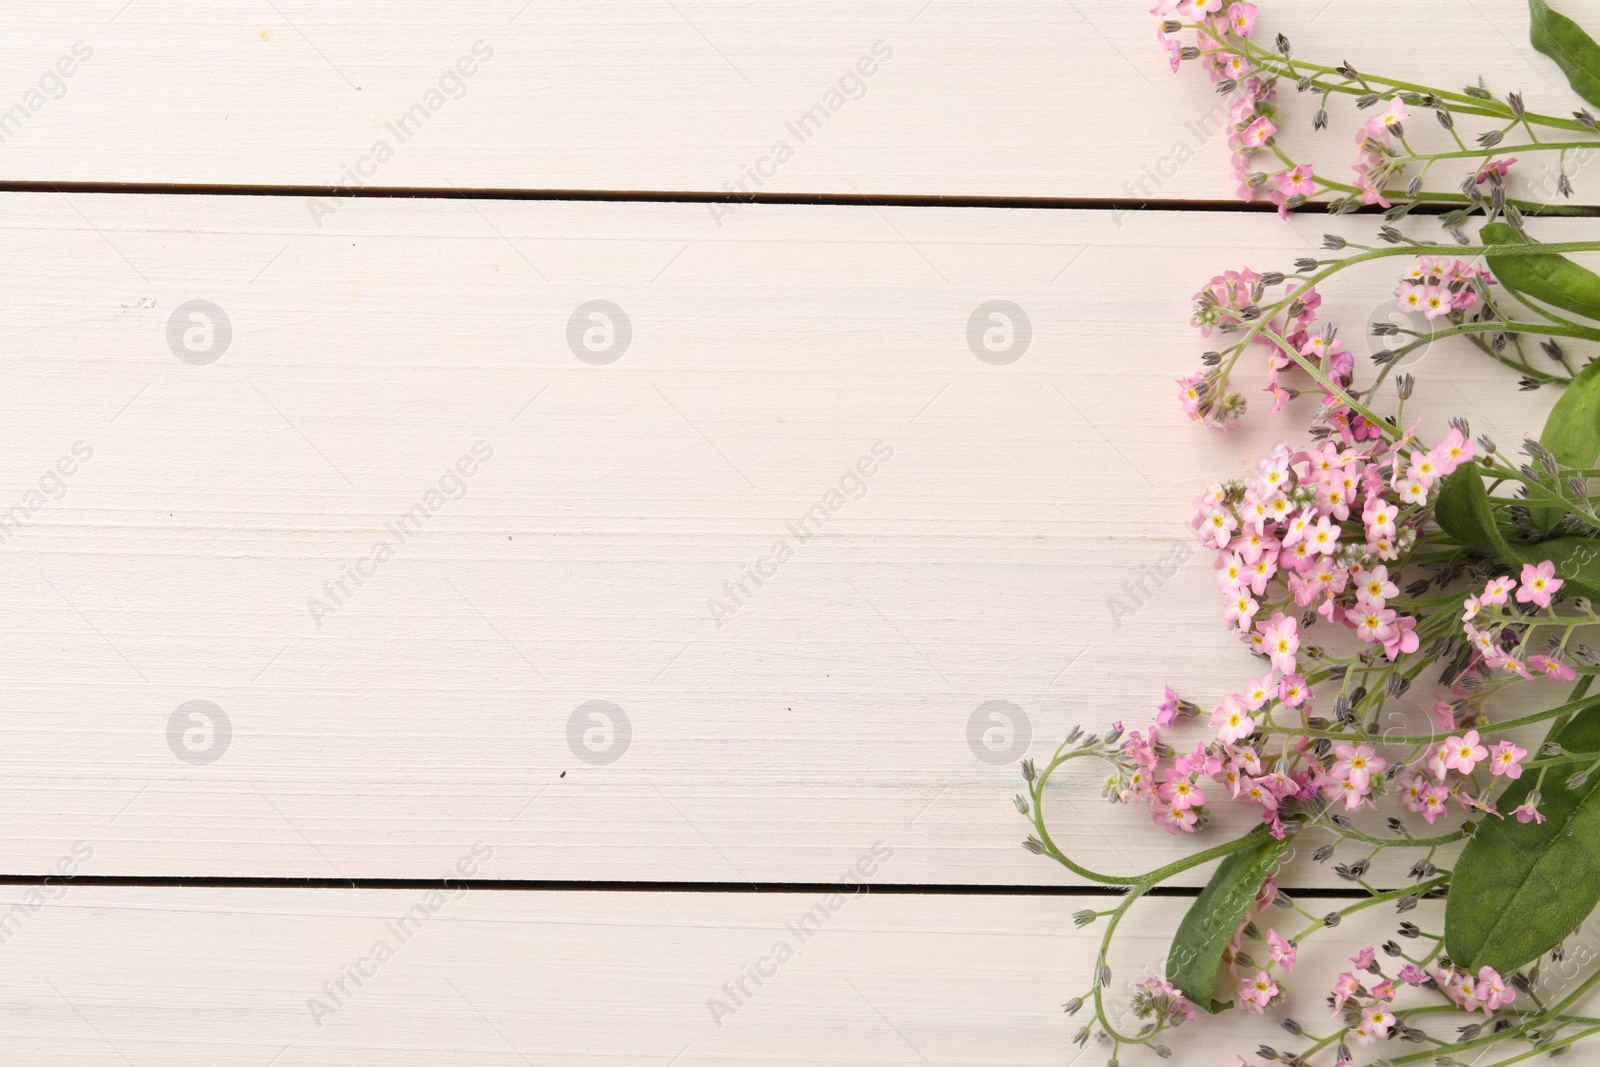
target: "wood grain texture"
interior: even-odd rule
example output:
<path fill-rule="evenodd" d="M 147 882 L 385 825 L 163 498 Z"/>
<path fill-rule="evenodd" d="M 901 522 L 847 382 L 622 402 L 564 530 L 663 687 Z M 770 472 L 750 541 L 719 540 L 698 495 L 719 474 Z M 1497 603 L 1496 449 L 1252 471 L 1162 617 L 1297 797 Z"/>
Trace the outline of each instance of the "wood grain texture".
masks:
<path fill-rule="evenodd" d="M 1222 127 L 1227 109 L 1200 71 L 1169 74 L 1144 7 L 1000 0 L 891 0 L 882 3 L 606 0 L 576 5 L 524 0 L 470 0 L 444 5 L 408 0 L 373 9 L 285 2 L 251 7 L 211 0 L 173 5 L 136 0 L 67 0 L 6 15 L 0 112 L 22 104 L 22 117 L 0 125 L 0 179 L 27 180 L 718 192 L 731 189 L 808 193 L 1232 200 Z M 1526 45 L 1527 6 L 1517 0 L 1476 0 L 1441 23 L 1436 5 L 1279 5 L 1263 10 L 1263 32 L 1287 31 L 1305 55 L 1458 88 L 1482 75 L 1495 91 L 1524 90 L 1533 109 L 1561 115 L 1578 104 L 1555 66 Z M 1347 176 L 1353 119 L 1336 108 L 1335 127 L 1322 136 L 1320 171 Z M 1309 101 L 1294 101 L 1284 137 L 1297 151 L 1311 145 Z M 79 66 L 71 53 L 77 43 L 93 54 Z M 63 80 L 55 72 L 63 56 L 75 72 Z M 1527 159 L 1520 169 L 1533 181 L 1540 164 Z"/>
<path fill-rule="evenodd" d="M 1181 421 L 1171 380 L 1197 361 L 1184 295 L 1216 269 L 1241 263 L 1283 267 L 1317 242 L 1322 220 L 1077 212 L 746 207 L 737 232 L 715 230 L 700 205 L 352 201 L 320 232 L 283 198 L 7 196 L 4 280 L 20 313 L 0 329 L 10 384 L 0 425 L 0 499 L 19 502 L 0 552 L 5 697 L 0 870 L 45 871 L 66 840 L 94 841 L 99 874 L 433 877 L 466 838 L 496 841 L 498 878 L 805 881 L 835 878 L 870 841 L 892 841 L 891 882 L 1056 883 L 1063 872 L 1017 848 L 1027 826 L 1009 809 L 1023 747 L 997 758 L 968 740 L 989 701 L 1015 703 L 1039 755 L 1074 726 L 1146 721 L 1165 682 L 1206 704 L 1255 674 L 1255 662 L 1223 634 L 1206 557 L 1182 558 L 1189 501 L 1209 480 L 1236 472 L 1311 414 L 1306 406 L 1215 436 Z M 1439 345 L 1414 366 L 1425 433 L 1458 413 L 1507 440 L 1540 423 L 1552 396 L 1514 392 L 1511 374 L 1474 352 Z M 1134 811 L 1105 810 L 1087 772 L 1060 790 L 1057 832 L 1091 866 L 1125 873 L 1160 865 L 1179 848 Z M 625 307 L 633 337 L 621 360 L 597 367 L 568 348 L 568 317 L 595 298 Z M 980 361 L 966 339 L 973 309 L 1000 298 L 1027 310 L 1033 339 L 1010 365 Z M 221 359 L 194 366 L 168 348 L 168 321 L 187 300 L 224 307 L 233 337 Z M 170 722 L 194 699 L 222 708 L 232 734 L 215 763 L 186 763 Z M 1390 298 L 1396 273 L 1380 266 L 1329 292 L 1324 312 L 1355 335 Z M 494 455 L 407 540 L 392 528 L 481 440 Z M 632 731 L 594 762 L 583 737 L 595 699 L 623 709 Z M 794 554 L 738 604 L 726 588 L 782 539 Z M 1182 564 L 1129 616 L 1111 601 L 1161 561 Z M 809 540 L 789 528 L 843 481 L 850 494 Z M 46 477 L 78 441 L 94 453 L 67 478 Z M 879 442 L 894 452 L 866 479 L 845 479 Z M 712 597 L 738 610 L 713 621 Z"/>
<path fill-rule="evenodd" d="M 18 1062 L 83 1065 L 156 1063 L 213 1067 L 407 1067 L 445 1063 L 489 1067 L 547 1063 L 598 1065 L 996 1064 L 1101 1064 L 1110 1050 L 1094 1043 L 1082 1052 L 1069 1042 L 1083 1016 L 1067 1018 L 1060 1005 L 1087 988 L 1098 931 L 1073 929 L 1073 910 L 1106 907 L 1106 898 L 992 898 L 870 895 L 835 899 L 787 894 L 466 893 L 402 927 L 401 918 L 426 902 L 420 892 L 70 888 L 9 933 L 0 983 L 8 1008 L 0 1049 Z M 1392 938 L 1397 917 L 1375 908 L 1347 919 L 1337 940 L 1312 937 L 1303 944 L 1282 1012 L 1319 1034 L 1328 1032 L 1326 996 L 1352 947 Z M 1173 1031 L 1174 1063 L 1222 1063 L 1263 1043 L 1295 1049 L 1275 1011 L 1262 1018 L 1232 1011 Z M 1112 1004 L 1124 1003 L 1130 984 L 1160 968 L 1182 900 L 1142 901 L 1129 916 L 1113 957 Z M 1442 1034 L 1469 1020 L 1447 1015 L 1426 1020 Z M 1300 903 L 1317 914 L 1346 902 L 1306 898 Z M 749 995 L 736 1004 L 723 985 L 744 980 Z M 343 980 L 348 994 L 337 1002 L 322 986 Z M 759 967 L 769 975 L 759 987 L 743 975 Z M 1408 917 L 1435 923 L 1434 905 Z M 1158 1062 L 1153 1055 L 1128 1053 L 1123 1062 Z M 734 1008 L 713 1018 L 713 997 Z M 795 953 L 779 963 L 781 941 Z"/>

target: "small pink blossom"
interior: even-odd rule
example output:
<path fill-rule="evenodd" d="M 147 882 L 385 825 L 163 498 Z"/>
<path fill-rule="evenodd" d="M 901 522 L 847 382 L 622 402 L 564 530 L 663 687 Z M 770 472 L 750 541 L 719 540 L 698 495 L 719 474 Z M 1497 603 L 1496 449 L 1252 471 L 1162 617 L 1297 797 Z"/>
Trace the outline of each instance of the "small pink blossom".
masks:
<path fill-rule="evenodd" d="M 1297 952 L 1297 947 L 1294 942 L 1284 939 L 1273 930 L 1269 930 L 1267 940 L 1269 952 L 1273 961 L 1284 968 L 1285 972 L 1293 970 Z"/>
<path fill-rule="evenodd" d="M 1286 707 L 1299 707 L 1313 696 L 1303 676 L 1296 674 L 1291 674 L 1283 677 L 1279 684 L 1279 698 Z"/>
<path fill-rule="evenodd" d="M 1355 746 L 1340 743 L 1335 749 L 1337 760 L 1331 768 L 1331 774 L 1337 779 L 1349 781 L 1353 787 L 1363 793 L 1369 791 L 1371 774 L 1380 773 L 1387 767 L 1387 760 L 1377 756 L 1372 748 L 1364 745 Z"/>
<path fill-rule="evenodd" d="M 1357 996 L 1361 989 L 1360 982 L 1352 972 L 1344 972 L 1339 975 L 1333 990 L 1334 1006 L 1333 1016 L 1337 1017 L 1347 1000 L 1353 996 Z"/>
<path fill-rule="evenodd" d="M 1381 642 L 1389 638 L 1393 633 L 1396 614 L 1392 609 L 1367 607 L 1357 615 L 1357 634 L 1362 640 L 1373 643 Z"/>
<path fill-rule="evenodd" d="M 1298 621 L 1293 617 L 1277 612 L 1265 623 L 1256 623 L 1263 637 L 1263 650 L 1269 655 L 1273 668 L 1286 675 L 1294 673 L 1296 666 L 1296 654 L 1300 646 Z"/>
<path fill-rule="evenodd" d="M 1326 516 L 1319 518 L 1315 526 L 1307 529 L 1305 539 L 1313 552 L 1330 555 L 1338 548 L 1338 540 L 1343 530 Z"/>
<path fill-rule="evenodd" d="M 1432 451 L 1442 476 L 1448 476 L 1461 464 L 1472 460 L 1475 455 L 1475 447 L 1473 442 L 1465 437 L 1458 429 L 1452 428 L 1444 440 L 1434 447 Z"/>
<path fill-rule="evenodd" d="M 1475 175 L 1475 182 L 1480 185 L 1488 178 L 1491 172 L 1496 173 L 1501 177 L 1505 177 L 1510 167 L 1517 161 L 1515 156 L 1502 160 L 1496 160 L 1485 164 Z"/>
<path fill-rule="evenodd" d="M 1230 26 L 1234 33 L 1242 37 L 1249 37 L 1253 31 L 1258 12 L 1255 5 L 1235 2 L 1229 7 L 1227 13 Z"/>
<path fill-rule="evenodd" d="M 1548 608 L 1551 602 L 1551 598 L 1564 584 L 1563 580 L 1556 578 L 1553 561 L 1545 560 L 1537 565 L 1524 564 L 1522 570 L 1521 585 L 1516 594 L 1516 600 L 1520 603 L 1532 603 L 1541 608 Z"/>
<path fill-rule="evenodd" d="M 1163 784 L 1157 789 L 1157 797 L 1166 807 L 1186 809 L 1205 804 L 1205 795 L 1195 783 L 1186 776 L 1170 770 L 1163 773 Z"/>
<path fill-rule="evenodd" d="M 1263 1014 L 1264 1009 L 1279 992 L 1279 988 L 1266 971 L 1259 971 L 1254 978 L 1246 979 L 1240 986 L 1239 993 L 1243 1006 L 1257 1014 Z"/>
<path fill-rule="evenodd" d="M 1571 667 L 1556 657 L 1539 654 L 1529 657 L 1528 664 L 1529 671 L 1538 674 L 1542 674 L 1556 681 L 1568 681 L 1576 678 L 1576 671 Z"/>
<path fill-rule="evenodd" d="M 1508 576 L 1501 576 L 1490 580 L 1479 598 L 1480 605 L 1500 605 L 1505 604 L 1511 591 L 1517 586 L 1517 582 Z"/>
<path fill-rule="evenodd" d="M 1397 535 L 1395 520 L 1399 512 L 1398 507 L 1384 502 L 1370 503 L 1364 512 L 1363 518 L 1369 538 L 1387 537 L 1391 538 Z"/>
<path fill-rule="evenodd" d="M 1226 548 L 1234 532 L 1238 527 L 1238 521 L 1228 509 L 1219 505 L 1211 508 L 1202 518 L 1200 529 L 1203 539 L 1212 543 L 1219 549 Z"/>
<path fill-rule="evenodd" d="M 1409 119 L 1409 114 L 1405 111 L 1403 102 L 1398 96 L 1390 100 L 1387 107 L 1381 112 L 1375 114 L 1366 122 L 1365 129 L 1373 134 L 1384 134 Z"/>
<path fill-rule="evenodd" d="M 1227 621 L 1235 624 L 1242 630 L 1247 630 L 1254 616 L 1259 609 L 1259 603 L 1246 592 L 1237 591 L 1224 605 L 1224 614 Z"/>
<path fill-rule="evenodd" d="M 1241 695 L 1248 710 L 1253 711 L 1259 710 L 1276 696 L 1278 688 L 1278 682 L 1273 672 L 1270 671 L 1260 679 L 1250 682 L 1246 687 L 1245 692 Z"/>
<path fill-rule="evenodd" d="M 1173 725 L 1177 717 L 1180 701 L 1178 695 L 1169 685 L 1164 691 L 1164 698 L 1158 708 L 1156 719 L 1158 725 L 1169 727 Z"/>
<path fill-rule="evenodd" d="M 1250 736 L 1255 731 L 1255 722 L 1238 698 L 1229 694 L 1214 711 L 1210 720 L 1210 725 L 1217 729 L 1218 740 L 1225 744 L 1232 744 Z"/>
<path fill-rule="evenodd" d="M 1433 978 L 1414 964 L 1408 963 L 1398 972 L 1398 979 L 1402 982 L 1409 985 L 1423 985 L 1431 982 Z"/>
<path fill-rule="evenodd" d="M 1486 1015 L 1516 999 L 1516 990 L 1507 986 L 1502 977 L 1492 967 L 1484 966 L 1480 968 L 1474 995 L 1481 1004 Z"/>
<path fill-rule="evenodd" d="M 1476 729 L 1466 731 L 1465 735 L 1449 737 L 1444 744 L 1444 763 L 1447 769 L 1456 770 L 1465 775 L 1470 775 L 1478 762 L 1485 760 L 1488 756 L 1488 749 L 1479 743 L 1479 733 Z"/>
<path fill-rule="evenodd" d="M 1173 834 L 1181 832 L 1193 832 L 1198 820 L 1196 813 L 1191 808 L 1180 808 L 1162 805 L 1153 802 L 1151 811 L 1155 821 Z"/>
<path fill-rule="evenodd" d="M 1442 785 L 1430 784 L 1424 789 L 1420 808 L 1420 812 L 1429 826 L 1448 813 L 1447 804 L 1450 794 L 1449 789 Z"/>
<path fill-rule="evenodd" d="M 1276 174 L 1275 179 L 1284 197 L 1299 196 L 1312 196 L 1316 190 L 1313 174 L 1313 166 L 1309 164 L 1301 164 L 1289 170 Z"/>
<path fill-rule="evenodd" d="M 1277 133 L 1277 128 L 1271 120 L 1263 116 L 1255 119 L 1240 135 L 1240 143 L 1246 147 L 1253 149 L 1263 147 Z"/>
<path fill-rule="evenodd" d="M 1369 1044 L 1378 1038 L 1386 1036 L 1396 1020 L 1392 1012 L 1384 1005 L 1372 1005 L 1361 1010 L 1362 1023 L 1356 1032 L 1358 1043 Z"/>
<path fill-rule="evenodd" d="M 1493 746 L 1490 756 L 1490 770 L 1492 775 L 1498 776 L 1502 775 L 1513 780 L 1520 778 L 1523 770 L 1521 760 L 1526 757 L 1528 751 L 1508 740 L 1500 742 Z"/>
<path fill-rule="evenodd" d="M 1388 599 L 1398 596 L 1399 591 L 1397 587 L 1389 578 L 1387 567 L 1381 564 L 1368 571 L 1356 567 L 1353 573 L 1356 593 L 1358 600 L 1375 608 L 1382 608 Z"/>

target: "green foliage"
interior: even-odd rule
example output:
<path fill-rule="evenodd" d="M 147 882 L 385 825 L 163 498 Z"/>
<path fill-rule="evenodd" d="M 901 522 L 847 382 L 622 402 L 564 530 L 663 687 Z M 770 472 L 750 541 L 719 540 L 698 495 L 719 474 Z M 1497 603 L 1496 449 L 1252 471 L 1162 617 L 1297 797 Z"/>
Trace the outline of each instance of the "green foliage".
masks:
<path fill-rule="evenodd" d="M 1530 41 L 1536 49 L 1553 59 L 1566 75 L 1573 90 L 1589 103 L 1600 106 L 1600 46 L 1575 22 L 1551 8 L 1544 0 L 1530 0 Z"/>
<path fill-rule="evenodd" d="M 1565 311 L 1600 321 L 1600 276 L 1559 254 L 1511 254 L 1488 252 L 1485 257 L 1496 279 L 1510 290 Z M 1527 245 L 1531 243 L 1526 236 L 1506 223 L 1496 222 L 1483 226 L 1480 235 L 1485 246 L 1506 245 Z"/>
<path fill-rule="evenodd" d="M 1216 986 L 1224 952 L 1237 929 L 1248 917 L 1252 904 L 1267 878 L 1274 872 L 1286 848 L 1286 842 L 1272 838 L 1261 826 L 1246 836 L 1257 840 L 1225 857 L 1180 924 L 1169 952 L 1166 967 L 1167 977 L 1190 1001 L 1213 1015 L 1229 1007 L 1232 1002 L 1215 1000 Z"/>
<path fill-rule="evenodd" d="M 1546 776 L 1539 809 L 1548 818 L 1544 824 L 1516 822 L 1509 814 L 1525 800 L 1537 775 L 1529 773 L 1511 784 L 1496 801 L 1505 819 L 1485 818 L 1456 864 L 1446 908 L 1445 948 L 1454 963 L 1471 971 L 1487 964 L 1505 976 L 1550 950 L 1576 930 L 1600 900 L 1600 775 L 1593 776 L 1576 790 L 1567 788 L 1566 774 Z M 1566 749 L 1579 752 L 1600 750 L 1600 703 L 1600 698 L 1582 711 L 1554 738 Z"/>

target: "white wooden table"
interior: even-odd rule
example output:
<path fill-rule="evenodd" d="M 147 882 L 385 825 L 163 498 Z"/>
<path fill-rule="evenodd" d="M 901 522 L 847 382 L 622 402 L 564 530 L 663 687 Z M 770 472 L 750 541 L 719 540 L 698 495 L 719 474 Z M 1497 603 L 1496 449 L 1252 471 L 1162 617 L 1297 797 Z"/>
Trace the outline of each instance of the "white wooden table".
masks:
<path fill-rule="evenodd" d="M 461 2 L 366 5 L 61 0 L 0 19 L 5 394 L 0 429 L 1 738 L 0 873 L 1 1060 L 35 1065 L 1064 1064 L 1079 1056 L 1060 1003 L 1085 988 L 1095 931 L 1074 931 L 1070 914 L 1105 901 L 1020 846 L 1018 758 L 1050 750 L 1071 726 L 1147 719 L 1165 682 L 1210 700 L 1251 664 L 1213 618 L 1216 585 L 1200 552 L 1126 620 L 1108 602 L 1186 540 L 1187 502 L 1204 482 L 1245 465 L 1294 425 L 1259 419 L 1223 438 L 1183 423 L 1170 382 L 1198 361 L 1187 296 L 1221 268 L 1286 266 L 1331 227 L 1317 212 L 1287 222 L 1233 205 L 1222 137 L 1204 132 L 1217 100 L 1198 77 L 1168 75 L 1141 6 L 1010 0 Z M 1478 73 L 1565 106 L 1559 72 L 1525 45 L 1523 4 L 1478 0 L 1450 16 L 1464 57 L 1431 48 L 1440 5 L 1279 5 L 1270 18 L 1328 53 L 1454 80 Z M 1057 800 L 1059 833 L 1095 867 L 1142 870 L 1176 855 L 1167 837 L 1077 780 Z M 1490 395 L 1530 426 L 1553 398 L 1508 392 L 1486 360 L 1418 366 L 1431 419 Z M 1118 979 L 1157 969 L 1184 898 L 1141 904 Z M 969 343 L 969 323 L 993 300 L 1020 307 L 1030 327 L 997 353 Z M 1329 296 L 1330 315 L 1362 318 L 1394 284 L 1381 270 Z M 1248 1025 L 1190 1030 L 1195 1064 L 1255 1047 Z M 1017 743 L 999 754 L 970 741 L 996 700 L 1012 707 Z M 1312 863 L 1295 864 L 1299 891 L 1331 885 Z M 851 871 L 869 892 L 834 894 Z"/>

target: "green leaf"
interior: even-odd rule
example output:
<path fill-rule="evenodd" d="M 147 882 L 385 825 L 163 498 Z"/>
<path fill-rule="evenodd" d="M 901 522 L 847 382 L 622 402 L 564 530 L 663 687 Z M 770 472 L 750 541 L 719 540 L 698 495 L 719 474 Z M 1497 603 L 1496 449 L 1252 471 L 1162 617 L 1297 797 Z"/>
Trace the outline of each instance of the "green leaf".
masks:
<path fill-rule="evenodd" d="M 1498 254 L 1488 251 L 1485 258 L 1497 280 L 1511 290 L 1563 310 L 1600 321 L 1600 276 L 1558 254 Z M 1518 244 L 1531 244 L 1524 235 L 1507 224 L 1496 221 L 1481 228 L 1480 237 L 1486 246 Z"/>
<path fill-rule="evenodd" d="M 1512 558 L 1512 550 L 1501 531 L 1500 523 L 1494 512 L 1484 484 L 1482 468 L 1473 461 L 1461 465 L 1444 480 L 1435 504 L 1434 516 L 1441 529 L 1459 542 L 1481 555 L 1508 561 Z"/>
<path fill-rule="evenodd" d="M 1600 456 L 1600 360 L 1589 363 L 1581 370 L 1556 403 L 1547 419 L 1540 441 L 1563 466 L 1580 469 L 1593 467 Z"/>
<path fill-rule="evenodd" d="M 1505 976 L 1553 948 L 1577 929 L 1600 902 L 1600 774 L 1577 790 L 1566 789 L 1567 770 L 1546 775 L 1540 809 L 1548 821 L 1542 824 L 1517 822 L 1509 813 L 1524 801 L 1539 775 L 1530 772 L 1511 784 L 1496 802 L 1504 818 L 1485 817 L 1454 867 L 1445 916 L 1445 949 L 1454 963 L 1473 971 L 1486 964 Z M 1554 739 L 1570 750 L 1584 752 L 1600 750 L 1600 702 L 1585 707 Z"/>
<path fill-rule="evenodd" d="M 1575 22 L 1550 8 L 1543 0 L 1530 0 L 1530 40 L 1534 47 L 1554 60 L 1566 75 L 1573 90 L 1591 104 L 1600 105 L 1600 46 Z"/>
<path fill-rule="evenodd" d="M 1193 1003 L 1214 1014 L 1230 1006 L 1231 1001 L 1216 1001 L 1215 994 L 1224 951 L 1247 916 L 1259 891 L 1278 864 L 1288 843 L 1270 837 L 1264 826 L 1255 828 L 1246 838 L 1256 840 L 1225 857 L 1180 924 L 1165 963 L 1167 978 Z"/>
<path fill-rule="evenodd" d="M 1521 563 L 1553 562 L 1557 576 L 1567 583 L 1562 591 L 1600 601 L 1600 540 L 1582 536 L 1564 536 L 1531 543 L 1521 540 L 1522 534 L 1500 516 L 1486 490 L 1481 467 L 1475 463 L 1464 464 L 1445 479 L 1435 504 L 1434 516 L 1441 529 L 1457 541 L 1478 554 L 1501 561 L 1507 573 L 1519 578 Z"/>
<path fill-rule="evenodd" d="M 1559 398 L 1547 419 L 1540 441 L 1563 467 L 1583 469 L 1593 467 L 1600 456 L 1600 361 L 1594 361 L 1585 366 Z M 1560 509 L 1550 506 L 1533 508 L 1535 520 L 1546 533 L 1562 518 Z"/>

